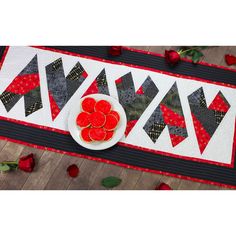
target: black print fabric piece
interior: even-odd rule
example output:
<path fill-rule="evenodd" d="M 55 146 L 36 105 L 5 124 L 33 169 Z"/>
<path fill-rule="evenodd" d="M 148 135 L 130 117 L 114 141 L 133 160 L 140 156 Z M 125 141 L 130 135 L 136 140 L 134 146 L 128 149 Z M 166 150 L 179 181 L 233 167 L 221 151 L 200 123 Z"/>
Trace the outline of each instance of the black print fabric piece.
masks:
<path fill-rule="evenodd" d="M 60 58 L 46 66 L 46 71 L 48 87 L 49 94 L 53 120 L 54 120 L 69 100 L 81 85 L 83 83 L 87 76 L 86 72 L 80 63 L 78 61 L 76 64 L 69 73 L 66 77 L 65 77 L 63 65 L 62 58 Z"/>
<path fill-rule="evenodd" d="M 67 89 L 66 80 L 65 76 L 62 62 L 62 58 L 60 58 L 58 59 L 52 63 L 46 66 L 46 73 L 47 77 L 48 89 L 55 101 L 60 110 L 62 109 L 68 100 L 68 94 Z"/>
<path fill-rule="evenodd" d="M 25 108 L 25 112 L 26 116 L 27 116 L 40 109 L 44 106 L 42 104 L 41 97 L 39 100 L 39 95 L 41 96 L 40 88 L 39 86 L 33 90 L 29 91 L 24 97 L 24 101 L 26 105 Z"/>
<path fill-rule="evenodd" d="M 107 81 L 105 69 L 103 69 L 95 79 L 93 82 L 86 91 L 83 95 L 83 97 L 88 95 L 93 94 L 99 93 L 101 94 L 110 95 Z"/>
<path fill-rule="evenodd" d="M 188 137 L 184 116 L 180 100 L 177 86 L 176 81 L 171 88 L 149 118 L 143 128 L 152 141 L 155 143 L 161 134 L 167 124 L 173 147 L 181 142 Z"/>
<path fill-rule="evenodd" d="M 147 78 L 142 85 L 137 91 L 136 93 L 135 89 L 134 84 L 131 72 L 116 80 L 116 85 L 118 93 L 119 101 L 121 103 L 125 110 L 127 118 L 127 123 L 126 136 L 127 136 L 134 126 L 145 110 L 159 91 L 158 89 L 152 80 L 149 76 Z"/>
<path fill-rule="evenodd" d="M 0 96 L 0 98 L 7 111 L 8 113 L 20 99 L 22 97 L 21 95 L 10 92 L 4 91 Z"/>
<path fill-rule="evenodd" d="M 12 109 L 19 100 L 24 96 L 25 112 L 25 116 L 27 116 L 35 112 L 43 107 L 42 102 L 40 89 L 40 85 L 38 68 L 37 55 L 35 55 L 31 61 L 28 64 L 18 75 L 0 96 L 0 99 L 8 112 Z"/>

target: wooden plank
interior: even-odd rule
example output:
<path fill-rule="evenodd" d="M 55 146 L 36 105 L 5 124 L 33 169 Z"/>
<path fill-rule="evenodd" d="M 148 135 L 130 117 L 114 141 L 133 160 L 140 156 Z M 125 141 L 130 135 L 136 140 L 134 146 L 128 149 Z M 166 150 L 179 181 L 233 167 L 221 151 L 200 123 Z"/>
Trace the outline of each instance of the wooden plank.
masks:
<path fill-rule="evenodd" d="M 168 184 L 173 190 L 177 190 L 180 184 L 183 180 L 178 178 L 166 176 L 163 176 L 160 180 L 161 184 L 162 182 Z"/>
<path fill-rule="evenodd" d="M 94 181 L 90 187 L 89 188 L 89 189 L 98 190 L 105 190 L 106 188 L 101 185 L 101 183 L 102 179 L 111 176 L 117 177 L 119 178 L 122 171 L 122 167 L 117 166 L 108 164 L 103 164 L 102 168 L 100 169 L 99 174 L 98 172 Z"/>
<path fill-rule="evenodd" d="M 113 189 L 117 190 L 132 190 L 137 183 L 140 178 L 143 172 L 135 170 L 126 168 L 124 168 L 121 173 L 120 176 L 120 177 L 122 180 L 121 184 Z"/>
<path fill-rule="evenodd" d="M 16 190 L 21 189 L 24 184 L 28 178 L 31 174 L 32 173 L 27 173 L 23 171 L 19 170 L 15 170 L 17 171 L 13 171 L 8 174 L 6 174 L 5 178 L 0 188 L 2 189 L 9 190 Z M 40 149 L 36 149 L 31 147 L 25 146 L 23 146 L 23 149 L 21 153 L 20 152 L 20 157 L 33 153 L 34 155 L 35 162 L 35 166 L 34 171 L 37 171 L 39 161 L 44 151 Z M 17 144 L 12 145 L 16 148 Z"/>
<path fill-rule="evenodd" d="M 1 140 L 0 138 L 0 152 L 6 144 L 8 142 L 5 140 Z"/>
<path fill-rule="evenodd" d="M 51 177 L 56 169 L 63 155 L 63 154 L 56 153 L 47 151 L 45 151 L 40 159 L 38 164 L 37 167 L 38 167 L 35 171 L 31 173 L 29 177 L 23 186 L 22 189 L 27 190 L 25 189 L 32 190 L 40 190 L 44 189 L 48 182 Z"/>
<path fill-rule="evenodd" d="M 78 177 L 72 180 L 68 188 L 70 190 L 85 190 L 89 189 L 92 184 L 94 183 L 95 179 L 99 174 L 104 164 L 103 163 L 99 163 L 95 161 L 85 159 L 81 165 L 80 168 L 80 173 Z"/>
<path fill-rule="evenodd" d="M 149 51 L 150 47 L 151 46 L 130 46 L 130 47 L 140 50 Z"/>
<path fill-rule="evenodd" d="M 227 48 L 222 46 L 220 47 L 210 47 L 206 49 L 202 50 L 204 57 L 202 61 L 213 64 L 222 65 L 223 65 L 224 60 L 224 56 L 226 52 Z"/>
<path fill-rule="evenodd" d="M 142 172 L 142 174 L 134 187 L 134 189 L 139 190 L 154 190 L 157 185 L 160 184 L 160 181 L 162 177 L 162 175 L 155 174 L 146 172 Z"/>
<path fill-rule="evenodd" d="M 198 182 L 195 182 L 187 180 L 181 180 L 179 185 L 178 186 L 176 190 L 195 190 L 199 189 L 200 185 L 202 184 Z"/>
<path fill-rule="evenodd" d="M 14 143 L 10 142 L 7 142 L 1 151 L 0 160 L 0 162 L 5 161 L 15 161 L 18 157 L 19 159 L 20 154 L 24 148 L 24 146 L 22 145 L 18 145 Z M 13 171 L 8 171 L 10 172 L 4 173 L 5 172 L 0 173 L 0 188 L 1 190 L 4 183 L 5 179 L 8 179 L 15 174 Z"/>
<path fill-rule="evenodd" d="M 177 47 L 169 46 L 150 46 L 149 51 L 152 52 L 160 54 L 164 54 L 166 49 L 167 50 L 173 49 L 173 50 Z"/>
<path fill-rule="evenodd" d="M 72 157 L 70 156 L 64 155 L 61 159 L 56 169 L 50 178 L 47 184 L 44 189 L 51 190 L 63 190 L 68 188 L 72 180 L 72 179 L 69 175 L 68 177 L 67 170 L 68 166 L 75 164 L 80 168 L 81 165 L 84 160 L 84 159 L 76 157 Z"/>

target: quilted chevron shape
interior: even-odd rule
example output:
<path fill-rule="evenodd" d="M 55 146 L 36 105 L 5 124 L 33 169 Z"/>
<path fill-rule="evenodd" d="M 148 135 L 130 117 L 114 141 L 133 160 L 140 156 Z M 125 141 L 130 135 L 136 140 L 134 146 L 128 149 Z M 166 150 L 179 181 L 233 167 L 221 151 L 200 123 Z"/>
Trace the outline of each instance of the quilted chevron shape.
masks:
<path fill-rule="evenodd" d="M 147 134 L 151 139 L 155 143 L 162 133 L 165 127 L 168 126 L 171 141 L 173 147 L 177 145 L 181 142 L 188 137 L 187 128 L 186 130 L 186 125 L 180 99 L 176 82 L 175 82 L 171 88 L 149 118 L 143 128 Z"/>
<path fill-rule="evenodd" d="M 60 58 L 46 66 L 46 72 L 48 88 L 49 98 L 51 110 L 52 119 L 54 120 L 69 100 L 81 85 L 87 77 L 87 73 L 79 62 L 76 63 L 76 64 L 68 74 L 65 78 L 65 76 L 63 66 L 62 58 Z"/>
<path fill-rule="evenodd" d="M 206 102 L 204 92 L 202 86 L 188 97 L 192 117 L 196 135 L 198 142 L 199 148 L 201 153 L 203 153 L 211 138 L 213 136 L 224 117 L 230 108 L 230 105 L 220 90 L 208 108 Z"/>
<path fill-rule="evenodd" d="M 158 89 L 150 77 L 148 76 L 139 89 L 135 92 L 135 89 L 133 80 L 131 72 L 116 80 L 116 85 L 118 93 L 119 99 L 119 101 L 125 110 L 127 118 L 127 126 L 125 134 L 127 136 L 130 132 L 141 116 L 145 110 L 159 91 Z"/>
<path fill-rule="evenodd" d="M 36 54 L 33 58 L 27 65 L 17 76 L 0 96 L 0 99 L 8 112 L 12 109 L 17 102 L 23 97 L 24 97 L 25 110 L 25 116 L 29 116 L 31 114 L 35 112 L 43 107 L 42 102 L 40 89 L 40 85 L 38 67 L 37 56 Z"/>

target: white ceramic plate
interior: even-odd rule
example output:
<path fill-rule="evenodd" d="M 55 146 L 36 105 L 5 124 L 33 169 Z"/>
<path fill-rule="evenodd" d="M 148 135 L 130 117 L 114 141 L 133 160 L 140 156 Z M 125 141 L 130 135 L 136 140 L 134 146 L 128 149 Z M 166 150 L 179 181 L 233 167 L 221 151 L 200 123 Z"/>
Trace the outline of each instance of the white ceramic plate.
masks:
<path fill-rule="evenodd" d="M 82 146 L 89 149 L 96 150 L 103 150 L 113 146 L 114 145 L 123 137 L 126 128 L 127 120 L 125 112 L 119 101 L 109 96 L 101 94 L 92 94 L 82 98 L 78 103 L 73 106 L 72 106 L 68 119 L 68 128 L 71 135 L 76 142 Z M 84 141 L 83 140 L 80 136 L 81 129 L 77 126 L 76 121 L 76 119 L 78 115 L 82 110 L 81 106 L 81 102 L 87 97 L 91 97 L 98 101 L 99 100 L 104 100 L 108 101 L 112 105 L 112 109 L 118 112 L 120 116 L 120 120 L 113 136 L 109 141 L 99 142 L 93 142 L 89 143 Z"/>

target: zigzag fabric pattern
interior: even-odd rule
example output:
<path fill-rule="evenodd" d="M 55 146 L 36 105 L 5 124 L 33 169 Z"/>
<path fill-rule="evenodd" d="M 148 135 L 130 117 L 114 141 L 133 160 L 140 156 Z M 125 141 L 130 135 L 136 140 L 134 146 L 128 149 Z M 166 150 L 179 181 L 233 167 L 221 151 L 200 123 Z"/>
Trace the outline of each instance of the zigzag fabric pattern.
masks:
<path fill-rule="evenodd" d="M 55 120 L 58 115 L 65 105 L 77 90 L 84 81 L 88 75 L 87 74 L 87 73 L 79 62 L 76 63 L 76 64 L 69 73 L 65 78 L 65 76 L 63 66 L 62 58 L 57 59 L 57 60 L 46 66 L 46 71 L 48 88 L 49 98 L 51 110 L 52 119 Z"/>
<path fill-rule="evenodd" d="M 159 91 L 158 89 L 150 77 L 148 76 L 139 89 L 135 92 L 135 89 L 133 80 L 131 72 L 130 72 L 115 81 L 116 82 L 117 92 L 118 90 L 119 101 L 125 110 L 127 118 L 127 127 L 125 133 L 126 137 L 128 135 L 139 119 L 145 110 Z"/>
<path fill-rule="evenodd" d="M 83 97 L 91 94 L 99 93 L 107 95 L 109 95 L 108 83 L 107 82 L 105 69 L 103 69 L 93 82 L 86 91 L 83 95 Z"/>
<path fill-rule="evenodd" d="M 224 117 L 228 111 L 230 107 L 230 105 L 220 90 L 208 108 L 207 106 L 205 97 L 202 86 L 192 94 L 188 96 L 188 99 L 191 111 L 192 118 L 199 147 L 201 153 L 203 153 L 211 138 L 222 121 Z"/>
<path fill-rule="evenodd" d="M 177 86 L 176 81 L 174 84 L 165 96 L 146 123 L 143 128 L 150 138 L 154 143 L 156 142 L 166 126 L 167 124 L 172 144 L 173 147 L 177 145 L 181 142 L 188 137 L 185 120 L 184 117 L 180 100 Z"/>
<path fill-rule="evenodd" d="M 25 116 L 29 116 L 31 114 L 35 112 L 43 107 L 42 102 L 40 88 L 39 74 L 38 67 L 37 55 L 36 54 L 33 58 L 27 65 L 17 76 L 12 82 L 0 96 L 0 99 L 8 112 L 12 109 L 17 102 L 23 97 L 24 97 L 25 110 Z"/>

